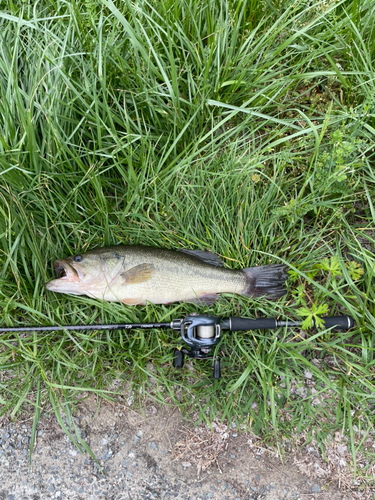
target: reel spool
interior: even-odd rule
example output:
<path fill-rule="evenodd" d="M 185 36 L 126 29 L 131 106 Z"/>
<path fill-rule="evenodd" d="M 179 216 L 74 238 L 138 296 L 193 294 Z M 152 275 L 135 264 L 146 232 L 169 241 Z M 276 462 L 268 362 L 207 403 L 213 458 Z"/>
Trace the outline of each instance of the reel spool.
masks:
<path fill-rule="evenodd" d="M 206 325 L 204 326 L 197 326 L 196 329 L 196 337 L 200 339 L 209 339 L 215 336 L 215 329 L 213 325 Z"/>

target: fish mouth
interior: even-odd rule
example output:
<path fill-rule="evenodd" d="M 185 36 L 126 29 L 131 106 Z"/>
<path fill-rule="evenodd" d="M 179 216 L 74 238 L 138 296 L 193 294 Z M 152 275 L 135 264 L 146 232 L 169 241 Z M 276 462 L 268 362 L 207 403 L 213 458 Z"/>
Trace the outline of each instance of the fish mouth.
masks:
<path fill-rule="evenodd" d="M 54 267 L 57 279 L 62 280 L 66 280 L 70 282 L 80 282 L 83 277 L 83 273 L 78 269 L 69 264 L 63 260 L 55 260 Z"/>

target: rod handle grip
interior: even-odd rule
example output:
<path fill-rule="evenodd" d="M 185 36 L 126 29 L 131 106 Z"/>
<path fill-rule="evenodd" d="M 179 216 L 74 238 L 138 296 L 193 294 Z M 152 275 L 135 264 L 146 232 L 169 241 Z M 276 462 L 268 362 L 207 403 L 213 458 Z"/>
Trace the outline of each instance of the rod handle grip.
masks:
<path fill-rule="evenodd" d="M 348 330 L 354 326 L 355 322 L 353 318 L 349 316 L 334 316 L 332 317 L 326 317 L 320 318 L 325 321 L 324 322 L 324 328 L 326 329 L 334 327 L 335 330 Z"/>
<path fill-rule="evenodd" d="M 231 331 L 243 331 L 259 329 L 275 329 L 277 326 L 277 321 L 273 318 L 264 318 L 256 319 L 235 317 L 231 317 L 227 319 L 226 318 L 224 327 L 229 329 Z"/>

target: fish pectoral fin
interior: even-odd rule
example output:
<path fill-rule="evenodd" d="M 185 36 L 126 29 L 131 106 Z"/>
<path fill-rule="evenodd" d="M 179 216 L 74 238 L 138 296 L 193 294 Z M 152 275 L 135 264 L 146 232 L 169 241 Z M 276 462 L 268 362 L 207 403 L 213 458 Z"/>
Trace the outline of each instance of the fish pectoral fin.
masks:
<path fill-rule="evenodd" d="M 211 305 L 215 303 L 220 297 L 220 295 L 211 293 L 213 294 L 203 294 L 199 296 L 185 300 L 185 302 L 187 302 L 199 305 Z"/>
<path fill-rule="evenodd" d="M 152 264 L 145 263 L 136 266 L 123 273 L 119 276 L 124 279 L 124 284 L 136 284 L 144 282 L 149 280 L 152 276 L 156 267 Z"/>

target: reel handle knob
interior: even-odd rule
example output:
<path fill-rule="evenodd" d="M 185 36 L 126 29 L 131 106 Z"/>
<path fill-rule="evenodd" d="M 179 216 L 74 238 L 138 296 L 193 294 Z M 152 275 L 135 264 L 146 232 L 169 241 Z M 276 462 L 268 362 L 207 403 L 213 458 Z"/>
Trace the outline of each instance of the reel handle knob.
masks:
<path fill-rule="evenodd" d="M 174 351 L 173 366 L 173 367 L 178 368 L 182 368 L 184 364 L 184 355 L 182 351 L 177 349 Z"/>
<path fill-rule="evenodd" d="M 213 368 L 214 372 L 213 373 L 213 378 L 215 379 L 219 379 L 221 375 L 220 366 L 220 361 L 218 357 L 214 360 Z"/>

